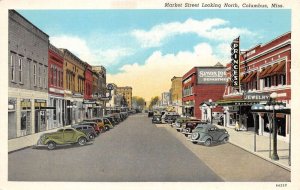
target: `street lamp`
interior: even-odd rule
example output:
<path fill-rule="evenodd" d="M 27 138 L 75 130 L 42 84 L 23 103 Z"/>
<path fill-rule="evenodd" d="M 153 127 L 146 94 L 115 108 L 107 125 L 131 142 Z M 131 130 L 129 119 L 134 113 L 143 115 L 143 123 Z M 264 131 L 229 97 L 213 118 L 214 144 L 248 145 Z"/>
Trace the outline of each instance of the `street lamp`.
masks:
<path fill-rule="evenodd" d="M 278 96 L 279 95 L 275 92 L 272 92 L 270 96 L 270 100 L 266 106 L 265 107 L 266 110 L 272 110 L 273 112 L 273 145 L 273 152 L 271 158 L 271 159 L 275 160 L 279 160 L 279 157 L 277 151 L 277 134 L 278 128 L 276 124 L 276 110 L 279 110 L 283 108 L 285 106 L 276 103 L 275 100 Z"/>

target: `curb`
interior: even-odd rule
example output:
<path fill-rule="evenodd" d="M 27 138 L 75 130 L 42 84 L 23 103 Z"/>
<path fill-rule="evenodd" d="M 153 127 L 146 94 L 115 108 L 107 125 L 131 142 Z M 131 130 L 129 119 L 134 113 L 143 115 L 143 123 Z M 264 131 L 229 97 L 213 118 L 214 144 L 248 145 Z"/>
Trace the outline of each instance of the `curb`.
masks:
<path fill-rule="evenodd" d="M 270 159 L 260 155 L 257 153 L 249 150 L 243 147 L 233 143 L 229 141 L 228 143 L 229 143 L 246 151 L 252 154 L 265 160 L 284 169 L 290 172 L 291 172 L 291 168 L 288 167 L 280 163 L 273 161 Z"/>

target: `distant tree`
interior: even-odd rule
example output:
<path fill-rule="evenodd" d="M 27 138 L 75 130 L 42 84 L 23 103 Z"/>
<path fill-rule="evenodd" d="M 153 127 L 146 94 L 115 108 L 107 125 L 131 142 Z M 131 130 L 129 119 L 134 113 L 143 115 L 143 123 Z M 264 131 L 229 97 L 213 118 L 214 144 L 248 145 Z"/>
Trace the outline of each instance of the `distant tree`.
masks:
<path fill-rule="evenodd" d="M 159 97 L 157 96 L 153 97 L 152 96 L 149 107 L 150 109 L 155 105 L 157 105 L 155 104 L 159 101 Z"/>
<path fill-rule="evenodd" d="M 141 97 L 135 96 L 133 96 L 132 98 L 133 106 L 134 104 L 137 108 L 144 109 L 145 105 L 145 99 Z"/>

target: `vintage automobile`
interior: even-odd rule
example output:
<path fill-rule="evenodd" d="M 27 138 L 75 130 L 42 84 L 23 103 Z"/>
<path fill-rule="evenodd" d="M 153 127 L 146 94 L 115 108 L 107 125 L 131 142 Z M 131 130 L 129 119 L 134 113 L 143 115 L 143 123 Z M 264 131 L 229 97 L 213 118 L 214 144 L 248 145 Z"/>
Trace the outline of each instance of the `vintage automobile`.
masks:
<path fill-rule="evenodd" d="M 161 115 L 156 114 L 158 115 L 153 115 L 152 119 L 152 123 L 154 123 L 161 124 L 162 122 Z"/>
<path fill-rule="evenodd" d="M 40 145 L 47 145 L 47 148 L 50 150 L 55 149 L 57 145 L 66 145 L 79 143 L 77 144 L 81 145 L 81 146 L 86 144 L 88 140 L 88 137 L 82 132 L 72 128 L 63 128 L 65 129 L 60 129 L 55 132 L 50 133 L 46 133 L 40 136 L 40 137 L 37 143 L 38 147 Z"/>
<path fill-rule="evenodd" d="M 97 135 L 98 135 L 102 132 L 101 131 L 99 127 L 96 122 L 80 122 L 79 124 L 92 126 L 94 129 Z"/>
<path fill-rule="evenodd" d="M 175 127 L 175 129 L 179 132 L 185 131 L 186 123 L 189 122 L 199 122 L 201 121 L 197 119 L 185 118 L 187 119 L 180 120 L 182 121 L 178 123 Z"/>
<path fill-rule="evenodd" d="M 117 123 L 113 117 L 111 116 L 106 116 L 102 117 L 105 118 L 109 120 L 111 125 L 112 125 L 114 128 Z"/>
<path fill-rule="evenodd" d="M 182 125 L 182 130 L 181 132 L 187 136 L 192 133 L 192 129 L 193 131 L 196 127 L 197 126 L 200 124 L 200 125 L 203 124 L 207 124 L 207 121 L 197 120 L 190 120 L 186 121 L 186 123 Z"/>
<path fill-rule="evenodd" d="M 165 113 L 162 117 L 162 121 L 166 123 L 169 123 L 170 124 L 176 121 L 176 120 L 179 116 L 179 114 L 175 112 L 165 112 Z"/>
<path fill-rule="evenodd" d="M 97 134 L 93 127 L 88 125 L 82 124 L 78 124 L 76 125 L 72 125 L 71 127 L 79 131 L 83 132 L 87 136 L 89 140 L 91 140 L 96 139 L 94 138 L 98 135 Z"/>
<path fill-rule="evenodd" d="M 110 121 L 108 118 L 104 117 L 100 118 L 97 119 L 101 119 L 104 124 L 104 129 L 105 127 L 106 131 L 110 129 L 114 128 L 114 126 Z"/>
<path fill-rule="evenodd" d="M 153 111 L 148 111 L 148 117 L 153 117 L 154 113 Z"/>
<path fill-rule="evenodd" d="M 220 142 L 227 143 L 229 139 L 229 135 L 226 129 L 220 129 L 214 125 L 210 124 L 199 124 L 192 132 L 192 134 L 188 136 L 188 140 L 192 141 L 195 144 L 202 143 L 206 146 L 210 146 L 213 142 L 217 143 Z"/>
<path fill-rule="evenodd" d="M 98 118 L 94 118 L 90 119 L 84 119 L 83 122 L 96 122 L 98 126 L 99 127 L 101 132 L 105 132 L 105 131 L 109 130 L 109 127 L 105 125 L 104 121 L 102 120 L 104 119 Z"/>

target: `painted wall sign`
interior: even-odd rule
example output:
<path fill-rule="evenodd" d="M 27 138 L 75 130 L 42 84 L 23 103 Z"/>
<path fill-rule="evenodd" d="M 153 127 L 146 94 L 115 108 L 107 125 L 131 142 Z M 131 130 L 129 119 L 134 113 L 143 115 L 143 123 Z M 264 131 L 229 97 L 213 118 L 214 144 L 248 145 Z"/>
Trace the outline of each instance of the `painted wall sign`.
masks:
<path fill-rule="evenodd" d="M 227 80 L 226 73 L 226 68 L 197 68 L 197 83 L 200 84 L 225 84 Z"/>
<path fill-rule="evenodd" d="M 240 48 L 239 37 L 235 39 L 234 39 L 232 43 L 231 44 L 231 76 L 232 84 L 231 82 L 232 87 L 239 88 L 240 84 L 240 52 Z"/>

